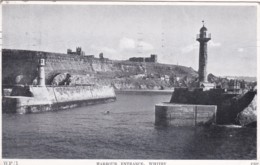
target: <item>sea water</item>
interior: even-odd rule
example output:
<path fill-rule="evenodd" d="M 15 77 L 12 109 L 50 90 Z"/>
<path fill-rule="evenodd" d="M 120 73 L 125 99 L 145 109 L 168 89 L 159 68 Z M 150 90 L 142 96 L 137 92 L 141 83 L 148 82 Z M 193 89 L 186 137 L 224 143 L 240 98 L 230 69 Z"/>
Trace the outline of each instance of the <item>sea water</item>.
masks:
<path fill-rule="evenodd" d="M 59 111 L 42 113 L 21 115 L 11 114 L 3 114 L 2 125 L 3 125 L 2 134 L 3 140 L 2 144 L 3 158 L 49 159 L 256 159 L 256 129 L 250 128 L 196 127 L 157 127 L 154 125 L 155 117 L 155 104 L 170 100 L 171 94 L 145 93 L 139 93 L 128 94 L 117 94 L 117 101 L 111 103 L 95 105 Z"/>

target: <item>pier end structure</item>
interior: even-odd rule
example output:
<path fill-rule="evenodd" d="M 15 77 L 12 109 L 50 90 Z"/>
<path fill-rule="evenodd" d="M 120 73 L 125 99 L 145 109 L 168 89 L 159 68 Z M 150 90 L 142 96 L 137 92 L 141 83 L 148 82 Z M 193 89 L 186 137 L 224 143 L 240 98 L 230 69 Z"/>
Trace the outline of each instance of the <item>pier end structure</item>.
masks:
<path fill-rule="evenodd" d="M 197 126 L 197 115 L 203 114 L 204 115 L 202 123 L 212 122 L 212 121 L 216 123 L 217 109 L 217 105 L 220 105 L 223 100 L 223 89 L 216 89 L 215 84 L 211 83 L 207 81 L 207 67 L 208 57 L 207 42 L 211 40 L 211 34 L 207 34 L 207 29 L 204 25 L 204 21 L 203 21 L 203 26 L 200 30 L 200 34 L 197 34 L 196 40 L 200 43 L 199 56 L 199 65 L 198 74 L 199 74 L 197 83 L 197 87 L 194 89 L 182 88 L 176 88 L 173 93 L 171 98 L 170 103 L 166 104 L 166 103 L 156 105 L 155 108 L 155 120 L 156 125 L 162 123 L 163 119 L 165 123 L 170 123 L 170 125 L 186 125 L 193 126 L 191 125 Z M 210 119 L 214 116 L 214 120 Z"/>
<path fill-rule="evenodd" d="M 216 116 L 217 106 L 213 105 L 204 105 L 184 104 L 163 103 L 159 103 L 161 104 L 156 104 L 155 109 L 155 125 L 160 126 L 194 126 L 217 123 L 216 122 Z"/>

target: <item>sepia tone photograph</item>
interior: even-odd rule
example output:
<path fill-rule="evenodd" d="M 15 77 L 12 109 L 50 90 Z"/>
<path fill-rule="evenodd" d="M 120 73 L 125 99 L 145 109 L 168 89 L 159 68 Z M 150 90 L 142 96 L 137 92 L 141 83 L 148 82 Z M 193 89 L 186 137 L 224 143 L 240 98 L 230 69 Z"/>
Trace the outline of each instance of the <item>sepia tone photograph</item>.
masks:
<path fill-rule="evenodd" d="M 257 160 L 257 11 L 257 5 L 253 3 L 245 5 L 178 4 L 169 3 L 124 3 L 54 4 L 2 4 L 2 159 L 59 159 L 152 160 L 160 160 L 156 163 L 144 163 L 139 165 L 167 165 L 162 160 Z M 93 163 L 99 165 L 115 165 L 105 161 Z"/>

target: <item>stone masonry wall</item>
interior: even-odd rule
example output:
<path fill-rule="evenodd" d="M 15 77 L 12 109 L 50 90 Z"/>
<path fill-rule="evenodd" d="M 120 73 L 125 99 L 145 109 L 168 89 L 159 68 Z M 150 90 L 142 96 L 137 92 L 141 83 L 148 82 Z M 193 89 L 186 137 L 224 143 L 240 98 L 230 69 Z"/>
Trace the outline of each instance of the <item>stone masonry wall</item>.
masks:
<path fill-rule="evenodd" d="M 32 84 L 32 82 L 37 76 L 37 67 L 39 58 L 42 57 L 46 59 L 46 64 L 45 69 L 46 79 L 47 85 L 53 77 L 59 73 L 69 72 L 73 74 L 73 73 L 78 74 L 83 74 L 95 72 L 100 71 L 111 71 L 112 62 L 108 60 L 101 60 L 97 58 L 92 58 L 85 56 L 81 56 L 64 54 L 43 52 L 36 51 L 20 50 L 15 50 L 3 49 L 2 55 L 3 57 L 2 63 L 3 65 L 3 84 L 14 84 L 17 76 L 22 75 L 20 79 L 24 79 L 20 81 L 23 84 Z"/>
<path fill-rule="evenodd" d="M 94 99 L 111 98 L 115 97 L 114 89 L 112 87 L 106 86 L 61 86 L 57 87 L 47 87 L 47 88 L 49 95 L 50 100 L 54 103 L 58 103 L 65 102 L 74 101 L 89 100 Z"/>

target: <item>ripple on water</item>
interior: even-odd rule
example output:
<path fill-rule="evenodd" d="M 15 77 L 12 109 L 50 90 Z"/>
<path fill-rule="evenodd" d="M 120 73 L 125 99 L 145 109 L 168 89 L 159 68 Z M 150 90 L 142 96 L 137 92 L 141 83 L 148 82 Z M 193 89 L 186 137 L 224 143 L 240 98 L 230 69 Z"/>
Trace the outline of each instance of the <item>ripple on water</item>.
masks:
<path fill-rule="evenodd" d="M 168 127 L 154 127 L 154 105 L 161 102 L 170 100 L 171 95 L 136 95 L 118 94 L 118 100 L 113 103 L 77 108 L 70 110 L 59 111 L 48 113 L 44 113 L 25 115 L 17 115 L 3 114 L 3 158 L 39 158 L 43 159 L 48 158 L 65 158 L 98 159 L 256 159 L 256 129 L 251 129 L 214 128 Z M 111 113 L 106 114 L 107 110 Z"/>

